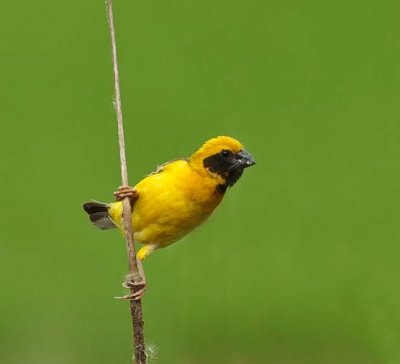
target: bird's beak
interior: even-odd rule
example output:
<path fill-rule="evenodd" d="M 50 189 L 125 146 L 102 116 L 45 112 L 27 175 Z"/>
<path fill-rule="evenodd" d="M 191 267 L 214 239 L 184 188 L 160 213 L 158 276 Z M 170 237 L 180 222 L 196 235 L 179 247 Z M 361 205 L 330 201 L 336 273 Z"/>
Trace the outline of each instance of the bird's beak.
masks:
<path fill-rule="evenodd" d="M 246 168 L 256 164 L 255 160 L 253 158 L 250 153 L 249 153 L 245 150 L 243 150 L 236 154 L 238 160 L 244 168 Z"/>

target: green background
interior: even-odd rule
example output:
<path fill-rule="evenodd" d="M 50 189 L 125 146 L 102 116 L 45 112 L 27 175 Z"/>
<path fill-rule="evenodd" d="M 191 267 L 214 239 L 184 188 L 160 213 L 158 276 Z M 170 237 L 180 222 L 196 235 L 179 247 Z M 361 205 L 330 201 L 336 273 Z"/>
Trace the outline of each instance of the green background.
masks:
<path fill-rule="evenodd" d="M 143 302 L 146 339 L 159 363 L 217 364 L 396 364 L 400 363 L 399 221 L 400 53 L 399 5 L 397 1 L 241 1 L 237 0 L 145 1 L 116 1 L 115 10 L 130 179 L 133 185 L 162 161 L 190 155 L 207 138 L 225 133 L 241 140 L 258 161 L 231 190 L 211 220 L 180 243 L 152 255 L 145 263 L 149 287 Z M 80 205 L 90 198 L 109 201 L 120 180 L 115 114 L 112 105 L 112 75 L 104 1 L 45 1 L 3 2 L 0 15 L 0 163 L 1 167 L 0 304 L 0 362 L 9 364 L 129 363 L 131 354 L 128 304 L 112 299 L 123 292 L 120 285 L 127 270 L 126 249 L 117 231 L 101 232 L 90 225 Z"/>

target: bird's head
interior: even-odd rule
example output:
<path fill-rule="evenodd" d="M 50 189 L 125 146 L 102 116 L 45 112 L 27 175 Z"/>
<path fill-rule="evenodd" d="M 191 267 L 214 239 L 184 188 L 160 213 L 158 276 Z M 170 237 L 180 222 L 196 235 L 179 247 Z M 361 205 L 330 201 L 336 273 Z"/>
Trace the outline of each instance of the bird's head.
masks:
<path fill-rule="evenodd" d="M 244 169 L 255 164 L 253 157 L 247 152 L 239 141 L 233 138 L 225 136 L 220 136 L 215 138 L 210 139 L 204 143 L 202 147 L 193 154 L 189 159 L 192 168 L 202 174 L 216 179 L 218 184 L 216 189 L 220 192 L 225 192 L 227 188 L 235 184 L 242 174 Z"/>

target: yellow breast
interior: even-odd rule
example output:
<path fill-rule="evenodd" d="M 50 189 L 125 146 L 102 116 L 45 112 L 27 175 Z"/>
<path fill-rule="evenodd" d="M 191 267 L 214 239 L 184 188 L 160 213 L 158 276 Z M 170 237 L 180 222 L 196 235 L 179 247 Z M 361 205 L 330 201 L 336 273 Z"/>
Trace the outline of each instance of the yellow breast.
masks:
<path fill-rule="evenodd" d="M 139 198 L 135 203 L 132 213 L 132 221 L 135 240 L 143 244 L 154 244 L 158 247 L 164 247 L 180 239 L 199 225 L 209 216 L 222 200 L 223 194 L 216 191 L 217 181 L 213 178 L 202 175 L 193 170 L 186 160 L 179 160 L 167 164 L 158 171 L 148 176 L 138 183 L 135 187 L 138 192 Z M 120 228 L 122 227 L 122 202 L 112 204 L 109 212 L 111 217 Z"/>

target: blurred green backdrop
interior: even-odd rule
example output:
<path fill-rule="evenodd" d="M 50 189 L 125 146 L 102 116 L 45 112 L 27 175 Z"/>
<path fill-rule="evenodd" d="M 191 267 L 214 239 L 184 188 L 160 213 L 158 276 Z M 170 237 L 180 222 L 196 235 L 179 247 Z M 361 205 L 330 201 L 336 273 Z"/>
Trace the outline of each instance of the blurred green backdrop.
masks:
<path fill-rule="evenodd" d="M 399 6 L 397 1 L 251 1 L 228 0 L 212 1 L 119 1 L 114 1 L 130 176 L 132 185 L 161 162 L 188 155 L 209 137 L 226 134 L 239 138 L 258 162 L 227 195 L 225 201 L 209 222 L 180 243 L 152 255 L 145 263 L 149 287 L 144 302 L 146 338 L 159 363 L 210 364 L 323 364 L 400 364 L 399 220 L 400 54 Z M 129 363 L 131 353 L 128 305 L 111 298 L 123 292 L 120 284 L 127 269 L 125 243 L 116 231 L 101 232 L 90 225 L 80 203 L 91 198 L 108 201 L 120 181 L 115 115 L 112 106 L 112 75 L 104 1 L 44 0 L 40 2 L 6 2 L 1 6 L 0 88 L 1 238 L 0 362 L 9 364 Z"/>

